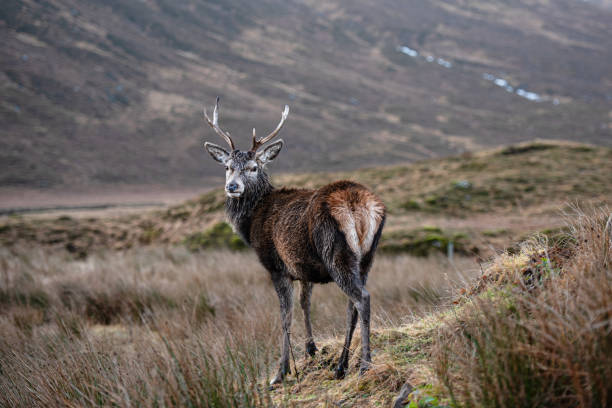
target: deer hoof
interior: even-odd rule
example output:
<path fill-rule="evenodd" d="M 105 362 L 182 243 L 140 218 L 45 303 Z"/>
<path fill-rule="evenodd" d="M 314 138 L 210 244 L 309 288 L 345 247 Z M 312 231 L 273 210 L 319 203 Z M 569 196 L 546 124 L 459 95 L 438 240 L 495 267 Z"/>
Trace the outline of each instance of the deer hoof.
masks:
<path fill-rule="evenodd" d="M 305 349 L 308 356 L 314 357 L 316 352 L 318 351 L 318 350 L 314 342 L 315 341 L 310 341 L 306 343 L 306 347 Z"/>
<path fill-rule="evenodd" d="M 360 369 L 359 375 L 361 376 L 362 375 L 370 369 L 371 363 L 369 362 L 362 362 L 360 368 Z"/>
<path fill-rule="evenodd" d="M 282 364 L 278 371 L 275 377 L 271 380 L 270 385 L 271 386 L 277 384 L 282 383 L 287 373 L 290 372 L 288 365 Z"/>
<path fill-rule="evenodd" d="M 284 373 L 279 372 L 275 377 L 271 380 L 270 385 L 271 386 L 282 383 L 282 382 L 284 378 Z"/>
<path fill-rule="evenodd" d="M 335 378 L 339 380 L 344 378 L 345 377 L 345 373 L 346 367 L 341 363 L 339 363 L 335 371 Z"/>

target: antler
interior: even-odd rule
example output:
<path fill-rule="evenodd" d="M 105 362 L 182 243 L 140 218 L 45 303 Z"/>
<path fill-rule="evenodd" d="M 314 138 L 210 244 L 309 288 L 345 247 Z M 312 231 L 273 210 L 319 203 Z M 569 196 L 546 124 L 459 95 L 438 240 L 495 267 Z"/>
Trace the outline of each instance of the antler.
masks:
<path fill-rule="evenodd" d="M 289 106 L 285 105 L 283 113 L 280 121 L 276 128 L 267 136 L 258 140 L 257 141 L 256 135 L 255 128 L 253 129 L 252 146 L 250 151 L 255 152 L 264 144 L 276 136 L 279 132 L 283 126 L 286 119 L 289 113 Z"/>
<path fill-rule="evenodd" d="M 225 140 L 229 145 L 233 151 L 235 148 L 233 141 L 231 138 L 229 133 L 224 131 L 219 127 L 218 122 L 218 110 L 219 98 L 217 95 L 215 107 L 213 113 L 213 120 L 211 121 L 207 114 L 206 107 L 204 110 L 204 115 L 208 123 L 218 135 L 225 139 Z"/>

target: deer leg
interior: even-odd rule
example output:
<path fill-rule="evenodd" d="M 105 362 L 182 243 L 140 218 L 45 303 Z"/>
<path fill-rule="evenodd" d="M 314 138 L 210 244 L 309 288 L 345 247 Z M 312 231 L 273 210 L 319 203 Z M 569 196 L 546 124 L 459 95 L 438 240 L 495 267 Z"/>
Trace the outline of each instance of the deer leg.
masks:
<path fill-rule="evenodd" d="M 358 313 L 361 325 L 362 351 L 360 369 L 361 374 L 369 368 L 371 362 L 370 343 L 369 339 L 370 331 L 370 296 L 364 285 L 365 277 L 361 276 L 355 257 L 351 252 L 339 250 L 334 255 L 330 267 L 330 274 L 333 279 L 353 304 Z M 353 322 L 353 311 L 351 311 L 351 319 L 349 323 Z M 346 358 L 348 360 L 348 349 Z M 345 363 L 341 359 L 340 363 Z M 348 329 L 350 330 L 350 324 Z"/>
<path fill-rule="evenodd" d="M 370 293 L 364 288 L 362 288 L 361 301 L 355 306 L 358 310 L 361 323 L 362 351 L 360 370 L 360 374 L 362 374 L 369 369 L 371 362 L 370 339 Z"/>
<path fill-rule="evenodd" d="M 310 319 L 310 302 L 313 286 L 313 282 L 307 282 L 301 281 L 300 304 L 303 311 L 306 336 L 305 351 L 307 355 L 314 356 L 317 350 L 316 346 L 313 339 L 311 322 Z"/>
<path fill-rule="evenodd" d="M 348 368 L 349 355 L 352 338 L 357 321 L 358 313 L 351 299 L 348 300 L 347 315 L 347 330 L 344 344 L 343 348 L 336 370 L 335 377 L 338 379 L 344 378 L 345 373 Z"/>
<path fill-rule="evenodd" d="M 370 295 L 363 285 L 361 280 L 354 275 L 352 279 L 340 280 L 339 286 L 347 295 L 352 302 L 359 316 L 361 327 L 362 355 L 361 356 L 360 373 L 364 373 L 369 367 L 371 363 L 370 341 Z"/>
<path fill-rule="evenodd" d="M 291 281 L 288 277 L 283 276 L 272 279 L 276 291 L 279 298 L 281 315 L 282 335 L 281 357 L 279 369 L 276 375 L 270 384 L 272 385 L 282 382 L 286 374 L 290 372 L 289 358 L 290 348 L 290 329 L 292 320 L 293 296 L 293 285 Z"/>
<path fill-rule="evenodd" d="M 347 330 L 343 349 L 336 370 L 335 377 L 338 379 L 343 379 L 348 368 L 350 350 L 350 346 L 356 325 L 358 316 L 358 311 L 351 299 L 349 297 L 347 311 Z M 362 261 L 360 267 L 361 271 L 360 275 L 362 286 L 365 287 L 369 270 L 372 264 L 373 252 L 370 252 Z M 367 369 L 367 365 L 365 368 L 362 361 L 361 373 Z M 362 355 L 370 356 L 369 347 L 367 349 L 367 354 L 362 352 Z M 368 297 L 368 317 L 369 315 L 369 295 Z M 367 340 L 369 345 L 369 335 L 367 335 Z M 362 327 L 362 337 L 364 330 Z M 369 326 L 367 330 L 369 334 Z M 368 363 L 372 360 L 368 359 Z M 367 320 L 369 321 L 369 316 Z M 364 343 L 362 339 L 362 344 Z"/>

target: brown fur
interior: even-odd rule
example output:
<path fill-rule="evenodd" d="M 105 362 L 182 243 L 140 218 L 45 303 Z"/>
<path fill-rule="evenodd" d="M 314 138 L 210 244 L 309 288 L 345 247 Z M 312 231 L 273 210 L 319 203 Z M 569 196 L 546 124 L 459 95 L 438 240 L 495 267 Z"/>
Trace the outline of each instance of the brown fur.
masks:
<path fill-rule="evenodd" d="M 274 267 L 279 260 L 287 267 L 292 279 L 324 283 L 331 281 L 327 268 L 317 252 L 313 233 L 323 221 L 331 225 L 336 224 L 349 244 L 349 236 L 350 218 L 355 219 L 355 228 L 359 243 L 358 259 L 370 250 L 364 246 L 368 232 L 373 236 L 378 229 L 385 214 L 385 207 L 381 200 L 362 185 L 349 181 L 338 181 L 314 190 L 294 189 L 284 188 L 272 191 L 264 197 L 253 213 L 252 220 L 248 233 L 251 245 L 258 254 L 264 266 Z M 370 232 L 369 217 L 375 218 L 374 230 Z"/>

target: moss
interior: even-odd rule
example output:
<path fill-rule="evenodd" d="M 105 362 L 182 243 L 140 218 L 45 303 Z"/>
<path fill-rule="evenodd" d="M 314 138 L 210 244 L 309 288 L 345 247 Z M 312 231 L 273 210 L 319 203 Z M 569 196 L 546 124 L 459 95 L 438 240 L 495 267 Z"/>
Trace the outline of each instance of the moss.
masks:
<path fill-rule="evenodd" d="M 150 244 L 154 242 L 162 233 L 162 229 L 158 227 L 150 226 L 144 229 L 141 234 L 139 238 L 139 242 L 143 244 Z"/>
<path fill-rule="evenodd" d="M 400 205 L 401 208 L 407 210 L 418 210 L 421 208 L 421 204 L 417 201 L 413 199 L 411 199 L 407 201 Z"/>
<path fill-rule="evenodd" d="M 427 351 L 433 340 L 432 336 L 415 337 L 404 335 L 400 339 L 389 346 L 387 350 L 391 355 L 395 361 L 399 361 L 403 363 L 409 364 L 424 360 L 427 358 Z"/>
<path fill-rule="evenodd" d="M 450 404 L 447 398 L 442 398 L 443 390 L 431 384 L 423 384 L 412 391 L 409 395 L 404 406 L 411 408 L 444 408 L 456 405 Z"/>
<path fill-rule="evenodd" d="M 441 234 L 442 232 L 441 228 L 434 226 L 423 226 L 422 229 L 423 231 L 431 233 L 436 233 Z"/>
<path fill-rule="evenodd" d="M 486 230 L 482 232 L 483 235 L 487 237 L 498 237 L 507 234 L 508 231 L 506 229 L 500 228 L 501 229 Z"/>
<path fill-rule="evenodd" d="M 425 196 L 423 210 L 436 213 L 441 212 L 458 213 L 490 211 L 492 208 L 497 207 L 511 206 L 515 205 L 516 200 L 522 198 L 523 185 L 518 183 L 506 185 L 498 185 L 498 183 L 487 185 L 475 185 L 466 180 L 459 180 L 441 187 Z"/>
<path fill-rule="evenodd" d="M 203 232 L 198 232 L 187 237 L 183 242 L 192 251 L 203 249 L 225 248 L 233 250 L 241 250 L 246 248 L 246 244 L 234 233 L 229 225 L 225 222 L 219 222 L 209 229 Z"/>
<path fill-rule="evenodd" d="M 440 252 L 446 254 L 449 243 L 452 242 L 454 251 L 460 253 L 467 253 L 464 242 L 467 238 L 466 234 L 445 232 L 440 228 L 432 226 L 425 226 L 418 229 L 406 231 L 399 231 L 383 234 L 381 242 L 380 249 L 383 252 L 395 254 L 404 253 L 425 257 L 435 252 Z"/>

